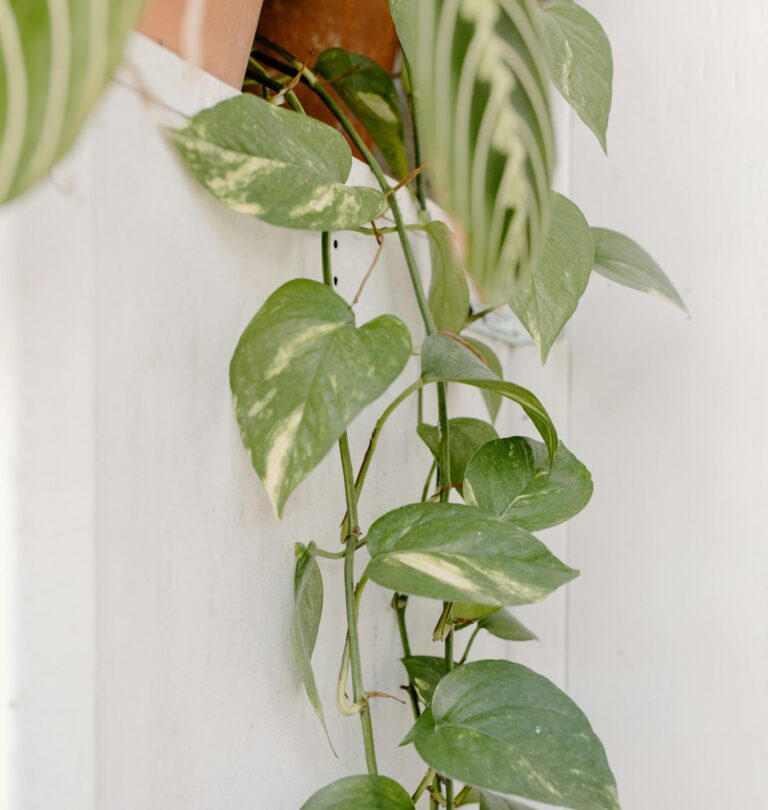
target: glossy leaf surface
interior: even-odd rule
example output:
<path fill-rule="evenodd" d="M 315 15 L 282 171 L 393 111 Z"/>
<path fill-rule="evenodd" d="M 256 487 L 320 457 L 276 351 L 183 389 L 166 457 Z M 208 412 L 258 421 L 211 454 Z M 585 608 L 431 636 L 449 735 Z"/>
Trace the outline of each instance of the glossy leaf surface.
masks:
<path fill-rule="evenodd" d="M 410 656 L 402 659 L 407 672 L 420 700 L 426 705 L 430 705 L 436 685 L 446 673 L 445 657 L 429 656 Z"/>
<path fill-rule="evenodd" d="M 310 230 L 329 231 L 360 226 L 374 219 L 386 205 L 378 190 L 345 185 L 352 167 L 352 153 L 343 136 L 332 128 L 314 119 L 274 105 L 252 94 L 244 94 L 222 102 L 197 114 L 181 129 L 168 131 L 172 142 L 194 176 L 218 199 L 234 210 L 255 216 L 274 225 Z"/>
<path fill-rule="evenodd" d="M 425 227 L 431 241 L 432 273 L 428 301 L 437 329 L 460 334 L 466 322 L 470 303 L 469 289 L 463 265 L 458 256 L 452 233 L 445 223 L 438 221 L 431 221 Z"/>
<path fill-rule="evenodd" d="M 487 444 L 474 455 L 467 467 L 465 475 L 464 496 L 467 503 L 497 515 L 501 519 L 531 531 L 541 530 L 564 522 L 580 512 L 590 500 L 593 489 L 591 475 L 587 469 L 561 442 L 550 466 L 546 446 L 524 436 L 496 440 Z"/>
<path fill-rule="evenodd" d="M 587 11 L 569 0 L 556 0 L 544 6 L 542 16 L 548 44 L 547 55 L 553 80 L 559 91 L 580 117 L 596 135 L 604 151 L 606 150 L 606 136 L 612 98 L 613 62 L 610 42 L 599 22 Z"/>
<path fill-rule="evenodd" d="M 493 426 L 481 420 L 467 417 L 460 417 L 449 420 L 450 474 L 450 483 L 455 486 L 461 492 L 466 468 L 469 461 L 477 451 L 485 444 L 498 438 L 498 434 Z M 440 439 L 438 427 L 421 423 L 417 430 L 418 434 L 433 454 L 435 461 L 440 462 Z"/>
<path fill-rule="evenodd" d="M 542 253 L 529 274 L 518 286 L 510 302 L 510 306 L 538 345 L 544 363 L 554 343 L 565 325 L 574 313 L 590 279 L 594 256 L 594 245 L 589 225 L 577 206 L 561 195 L 553 193 L 552 213 Z"/>
<path fill-rule="evenodd" d="M 13 198 L 47 174 L 56 161 L 68 151 L 120 59 L 126 36 L 135 23 L 144 0 L 68 0 L 62 3 L 43 0 L 16 0 L 0 3 L 0 204 Z"/>
<path fill-rule="evenodd" d="M 578 810 L 619 810 L 615 781 L 608 765 L 603 747 L 583 713 L 565 694 L 546 679 L 521 665 L 505 661 L 481 661 L 458 668 L 441 680 L 435 691 L 431 707 L 432 725 L 426 722 L 414 731 L 414 744 L 421 757 L 441 774 L 481 788 Z"/>
<path fill-rule="evenodd" d="M 330 82 L 332 86 L 366 130 L 383 154 L 390 168 L 399 179 L 405 177 L 409 170 L 404 140 L 404 132 L 400 102 L 395 86 L 389 74 L 374 61 L 364 55 L 348 52 L 341 48 L 331 48 L 322 53 L 315 66 L 315 71 Z"/>
<path fill-rule="evenodd" d="M 382 776 L 361 775 L 343 778 L 321 789 L 302 805 L 301 810 L 364 810 L 414 810 L 415 806 L 409 795 L 398 783 L 389 778 Z"/>
<path fill-rule="evenodd" d="M 556 430 L 548 414 L 539 400 L 529 390 L 500 379 L 478 358 L 470 351 L 455 340 L 445 335 L 433 335 L 426 339 L 422 347 L 422 376 L 425 381 L 432 382 L 446 381 L 466 384 L 499 394 L 518 403 L 529 417 L 545 441 L 553 457 L 558 443 Z"/>
<path fill-rule="evenodd" d="M 608 279 L 627 287 L 657 296 L 672 303 L 687 312 L 686 305 L 677 290 L 659 265 L 646 251 L 630 238 L 618 232 L 600 228 L 592 228 L 595 247 L 594 271 Z"/>
<path fill-rule="evenodd" d="M 444 503 L 425 503 L 405 506 L 388 513 L 374 523 L 367 535 L 368 549 L 372 557 L 366 572 L 370 579 L 397 592 L 444 600 L 499 606 L 525 604 L 539 601 L 578 574 L 554 557 L 540 541 L 526 531 L 465 505 Z"/>
<path fill-rule="evenodd" d="M 328 735 L 324 714 L 311 663 L 323 608 L 323 583 L 320 569 L 317 563 L 313 543 L 308 547 L 301 544 L 296 544 L 296 563 L 294 583 L 294 608 L 291 629 L 291 638 L 293 655 L 311 704 Z"/>
<path fill-rule="evenodd" d="M 294 280 L 282 286 L 270 297 L 245 330 L 234 353 L 230 369 L 230 380 L 243 442 L 279 516 L 290 493 L 325 456 L 360 410 L 380 396 L 401 372 L 410 354 L 410 336 L 404 324 L 393 316 L 383 315 L 356 329 L 353 312 L 342 298 L 323 284 L 308 280 Z"/>
<path fill-rule="evenodd" d="M 466 266 L 486 302 L 498 305 L 506 303 L 540 251 L 546 230 L 550 200 L 549 190 L 554 164 L 554 142 L 548 95 L 547 67 L 538 11 L 532 0 L 420 0 L 408 7 L 404 1 L 392 0 L 393 14 L 410 62 L 419 105 L 427 157 L 431 165 L 437 199 L 456 219 L 464 234 Z"/>

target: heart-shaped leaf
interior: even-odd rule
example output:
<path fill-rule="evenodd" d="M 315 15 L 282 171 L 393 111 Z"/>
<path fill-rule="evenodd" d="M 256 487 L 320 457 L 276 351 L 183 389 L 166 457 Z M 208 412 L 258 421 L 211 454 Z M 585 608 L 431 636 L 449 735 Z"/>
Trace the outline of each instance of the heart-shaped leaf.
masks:
<path fill-rule="evenodd" d="M 381 776 L 362 775 L 347 777 L 334 782 L 318 791 L 303 804 L 301 810 L 364 810 L 415 810 L 415 806 L 411 798 L 399 784 L 391 779 Z"/>
<path fill-rule="evenodd" d="M 549 106 L 546 59 L 539 17 L 533 0 L 492 0 L 452 2 L 445 0 L 422 0 L 409 4 L 391 0 L 396 26 L 410 60 L 427 155 L 431 165 L 437 200 L 453 215 L 464 233 L 466 267 L 485 300 L 498 306 L 506 303 L 539 254 L 547 226 L 555 149 Z"/>
<path fill-rule="evenodd" d="M 568 696 L 546 679 L 521 665 L 505 661 L 481 661 L 458 668 L 443 678 L 436 687 L 431 706 L 431 722 L 425 721 L 412 731 L 414 744 L 421 757 L 441 774 L 481 788 L 578 810 L 619 810 L 615 781 L 608 765 L 603 747 L 584 715 Z"/>
<path fill-rule="evenodd" d="M 657 296 L 674 304 L 687 313 L 687 308 L 679 293 L 662 269 L 646 251 L 630 238 L 618 232 L 600 228 L 592 228 L 595 247 L 594 271 L 610 280 L 627 287 Z"/>
<path fill-rule="evenodd" d="M 292 619 L 291 636 L 293 655 L 311 704 L 317 715 L 330 742 L 321 701 L 315 680 L 311 662 L 319 628 L 323 605 L 323 585 L 321 572 L 316 560 L 314 543 L 307 546 L 296 543 L 296 564 L 294 582 L 294 610 Z"/>
<path fill-rule="evenodd" d="M 456 382 L 476 387 L 499 394 L 520 404 L 544 439 L 552 457 L 558 445 L 557 432 L 548 414 L 539 400 L 529 390 L 500 379 L 480 360 L 464 346 L 454 339 L 444 335 L 432 335 L 425 340 L 422 349 L 422 378 L 428 382 Z"/>
<path fill-rule="evenodd" d="M 308 280 L 293 280 L 273 293 L 245 330 L 234 353 L 230 369 L 230 379 L 242 439 L 278 515 L 282 514 L 285 501 L 293 490 L 324 457 L 360 410 L 380 396 L 401 372 L 410 354 L 410 336 L 404 324 L 393 316 L 383 315 L 356 329 L 353 314 L 346 301 L 325 285 Z"/>
<path fill-rule="evenodd" d="M 373 524 L 367 535 L 367 546 L 372 558 L 365 572 L 370 579 L 397 592 L 444 600 L 499 606 L 527 604 L 541 600 L 557 588 L 573 579 L 578 573 L 558 560 L 530 533 L 471 507 L 446 503 L 425 503 L 408 505 L 387 513 Z"/>
<path fill-rule="evenodd" d="M 550 465 L 546 447 L 541 443 L 525 437 L 515 437 L 496 440 L 485 445 L 472 457 L 466 469 L 464 484 L 464 497 L 468 504 L 498 515 L 500 519 L 531 531 L 541 530 L 564 522 L 580 512 L 590 500 L 593 490 L 591 475 L 585 466 L 561 442 Z"/>
<path fill-rule="evenodd" d="M 342 135 L 331 127 L 314 119 L 271 104 L 253 94 L 244 94 L 227 100 L 197 114 L 183 128 L 169 132 L 172 142 L 192 173 L 212 194 L 231 208 L 283 227 L 322 231 L 340 230 L 359 226 L 375 218 L 385 206 L 382 194 L 377 190 L 345 185 L 352 166 L 351 150 Z"/>
<path fill-rule="evenodd" d="M 613 62 L 610 42 L 599 22 L 589 13 L 571 0 L 555 0 L 544 7 L 541 14 L 548 44 L 547 56 L 553 81 L 562 95 L 597 137 L 604 151 L 606 150 L 606 135 L 612 99 Z"/>
<path fill-rule="evenodd" d="M 437 329 L 459 334 L 465 326 L 469 310 L 470 298 L 468 285 L 463 265 L 458 256 L 451 231 L 445 223 L 438 221 L 432 221 L 424 226 L 431 240 L 432 252 L 432 275 L 428 301 Z"/>
<path fill-rule="evenodd" d="M 408 173 L 409 169 L 404 140 L 404 132 L 400 102 L 397 91 L 390 75 L 374 61 L 363 55 L 349 52 L 337 47 L 326 50 L 319 58 L 315 66 L 315 72 L 330 81 L 331 85 L 361 123 L 383 154 L 389 166 L 398 178 L 404 178 Z"/>
<path fill-rule="evenodd" d="M 461 491 L 467 465 L 477 450 L 487 443 L 499 437 L 493 426 L 481 420 L 465 417 L 459 417 L 449 420 L 450 476 L 450 483 L 456 486 L 459 492 Z M 422 423 L 417 428 L 418 434 L 433 454 L 435 460 L 439 465 L 440 459 L 440 437 L 438 427 Z"/>
<path fill-rule="evenodd" d="M 549 226 L 541 255 L 529 274 L 518 286 L 510 302 L 510 306 L 534 339 L 540 350 L 542 362 L 546 362 L 550 350 L 565 325 L 574 313 L 590 279 L 594 256 L 594 245 L 589 225 L 577 206 L 561 195 L 553 193 L 552 211 Z"/>
<path fill-rule="evenodd" d="M 121 57 L 125 38 L 135 23 L 144 0 L 70 0 L 53 3 L 48 0 L 17 0 L 0 4 L 0 171 L 0 203 L 10 200 L 47 174 L 56 161 L 68 151 Z"/>
<path fill-rule="evenodd" d="M 426 705 L 430 704 L 437 684 L 447 671 L 444 657 L 428 656 L 410 656 L 402 659 L 407 672 L 420 700 Z"/>
<path fill-rule="evenodd" d="M 498 356 L 494 350 L 484 342 L 464 334 L 462 339 L 480 353 L 486 366 L 499 378 L 503 378 L 503 366 Z M 483 390 L 482 395 L 489 413 L 492 422 L 495 422 L 500 408 L 502 398 L 500 394 L 489 390 Z"/>
<path fill-rule="evenodd" d="M 521 642 L 526 641 L 538 640 L 537 636 L 518 620 L 508 610 L 502 609 L 494 612 L 478 622 L 481 627 L 496 637 L 504 640 Z"/>

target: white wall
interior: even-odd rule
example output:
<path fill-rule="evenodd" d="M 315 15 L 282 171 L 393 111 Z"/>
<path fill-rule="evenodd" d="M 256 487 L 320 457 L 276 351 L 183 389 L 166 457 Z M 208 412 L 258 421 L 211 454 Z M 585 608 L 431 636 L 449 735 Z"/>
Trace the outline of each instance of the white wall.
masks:
<path fill-rule="evenodd" d="M 294 541 L 315 539 L 331 547 L 336 530 L 326 505 L 343 503 L 335 454 L 295 494 L 282 524 L 277 524 L 239 442 L 227 386 L 227 365 L 240 331 L 271 290 L 295 274 L 319 278 L 317 237 L 278 230 L 225 210 L 188 179 L 157 129 L 226 96 L 224 87 L 137 38 L 130 61 L 75 153 L 46 184 L 1 215 L 3 414 L 16 429 L 2 433 L 0 521 L 13 590 L 4 643 L 11 649 L 6 724 L 11 731 L 10 789 L 12 810 L 294 810 L 321 783 L 363 767 L 357 724 L 334 714 L 332 697 L 343 631 L 340 578 L 332 563 L 325 565 L 327 605 L 318 646 L 318 675 L 339 760 L 332 759 L 292 667 L 287 640 Z M 577 124 L 565 184 L 593 223 L 624 229 L 644 243 L 677 279 L 693 313 L 692 322 L 656 301 L 594 282 L 569 334 L 542 370 L 531 347 L 500 347 L 508 374 L 539 393 L 573 450 L 591 466 L 598 486 L 593 505 L 567 529 L 553 530 L 545 539 L 584 574 L 569 590 L 520 613 L 544 640 L 518 656 L 572 691 L 607 744 L 626 810 L 741 807 L 760 810 L 768 804 L 767 552 L 758 518 L 767 491 L 762 471 L 768 391 L 761 315 L 767 283 L 765 108 L 767 14 L 760 3 L 609 3 L 587 3 L 606 24 L 617 56 L 616 101 L 607 162 Z M 363 523 L 414 495 L 427 459 L 414 436 L 415 409 L 407 406 L 393 421 L 362 506 Z M 402 679 L 394 617 L 371 623 L 387 606 L 387 593 L 371 587 L 363 622 L 367 686 L 395 693 Z M 381 311 L 396 311 L 421 335 L 397 245 L 392 239 L 357 312 L 361 322 Z M 417 783 L 420 767 L 395 744 L 409 724 L 407 708 L 388 700 L 373 706 L 383 770 Z M 335 257 L 340 293 L 351 297 L 374 252 L 366 238 L 342 234 Z M 359 457 L 381 402 L 364 413 L 352 432 L 353 452 Z M 416 650 L 430 653 L 431 614 L 422 603 L 417 634 Z M 498 428 L 508 435 L 527 427 L 507 404 Z M 478 397 L 452 401 L 453 412 L 482 412 Z M 493 656 L 505 650 L 486 640 L 477 650 Z"/>

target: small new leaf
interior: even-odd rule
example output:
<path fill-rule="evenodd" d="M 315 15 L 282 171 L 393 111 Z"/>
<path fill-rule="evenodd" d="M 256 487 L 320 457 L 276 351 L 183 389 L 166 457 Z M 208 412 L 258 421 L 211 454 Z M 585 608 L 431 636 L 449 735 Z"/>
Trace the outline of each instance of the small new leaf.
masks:
<path fill-rule="evenodd" d="M 508 610 L 502 609 L 494 612 L 478 622 L 480 626 L 494 636 L 503 640 L 520 642 L 538 640 L 537 636 L 518 620 Z"/>
<path fill-rule="evenodd" d="M 443 600 L 501 607 L 537 602 L 579 574 L 558 560 L 530 533 L 471 507 L 446 503 L 424 503 L 405 506 L 388 513 L 374 523 L 367 535 L 367 546 L 372 558 L 365 572 L 370 579 L 397 592 Z"/>
<path fill-rule="evenodd" d="M 426 705 L 430 705 L 435 688 L 447 671 L 444 657 L 430 656 L 410 656 L 402 659 L 408 675 L 416 690 L 419 700 Z"/>
<path fill-rule="evenodd" d="M 544 6 L 541 14 L 548 45 L 547 56 L 553 81 L 561 94 L 597 137 L 605 152 L 607 148 L 606 137 L 612 98 L 613 62 L 610 42 L 599 22 L 587 11 L 569 0 L 557 0 Z"/>
<path fill-rule="evenodd" d="M 374 61 L 363 55 L 348 52 L 341 48 L 331 48 L 320 55 L 314 70 L 329 81 L 334 89 L 344 101 L 366 130 L 383 154 L 389 166 L 398 178 L 403 178 L 410 172 L 404 141 L 404 130 L 399 97 L 391 76 Z"/>
<path fill-rule="evenodd" d="M 505 661 L 481 661 L 458 668 L 444 677 L 436 687 L 431 706 L 431 721 L 418 724 L 411 733 L 416 749 L 423 759 L 440 774 L 480 788 L 577 810 L 620 810 L 616 786 L 602 746 L 583 713 L 565 694 L 546 679 L 521 665 Z"/>
<path fill-rule="evenodd" d="M 234 210 L 252 215 L 277 226 L 320 231 L 342 230 L 362 225 L 376 218 L 385 206 L 383 195 L 375 189 L 345 186 L 352 166 L 351 150 L 342 135 L 331 127 L 312 118 L 275 106 L 252 94 L 242 94 L 195 115 L 182 129 L 168 131 L 171 140 L 192 173 L 214 196 Z"/>
<path fill-rule="evenodd" d="M 549 353 L 564 326 L 574 313 L 590 279 L 594 256 L 594 244 L 588 223 L 576 205 L 561 195 L 553 193 L 550 222 L 542 253 L 529 274 L 517 287 L 510 305 L 540 349 L 542 362 L 546 362 Z"/>
<path fill-rule="evenodd" d="M 591 475 L 587 469 L 561 442 L 550 465 L 546 445 L 525 437 L 515 437 L 496 440 L 485 445 L 473 456 L 466 468 L 463 493 L 468 504 L 498 515 L 500 519 L 531 531 L 552 527 L 568 520 L 581 511 L 590 500 L 593 490 Z"/>
<path fill-rule="evenodd" d="M 470 304 L 469 290 L 465 272 L 457 253 L 452 233 L 445 223 L 438 221 L 431 221 L 425 227 L 431 241 L 432 275 L 429 296 L 429 304 L 437 329 L 459 334 L 465 326 Z"/>
<path fill-rule="evenodd" d="M 410 354 L 410 335 L 402 322 L 390 315 L 380 316 L 357 329 L 351 309 L 339 295 L 319 282 L 301 279 L 286 283 L 273 293 L 245 330 L 234 353 L 230 369 L 230 380 L 241 437 L 279 517 L 290 493 L 326 455 L 359 412 L 380 396 L 401 372 Z"/>
<path fill-rule="evenodd" d="M 322 724 L 330 745 L 333 750 L 326 724 L 322 705 L 313 672 L 311 660 L 317 637 L 323 606 L 323 585 L 321 572 L 316 560 L 314 543 L 308 547 L 297 542 L 296 547 L 296 563 L 294 583 L 294 609 L 291 628 L 291 636 L 293 655 L 311 704 Z"/>
<path fill-rule="evenodd" d="M 615 231 L 599 228 L 592 228 L 595 248 L 594 271 L 610 280 L 627 287 L 657 296 L 674 304 L 687 313 L 687 308 L 682 298 L 662 269 L 648 253 L 629 237 Z"/>
<path fill-rule="evenodd" d="M 415 810 L 415 806 L 411 798 L 399 784 L 391 779 L 383 776 L 361 775 L 343 778 L 319 790 L 302 805 L 301 810 L 374 810 Z"/>
<path fill-rule="evenodd" d="M 549 450 L 550 457 L 554 457 L 558 443 L 557 432 L 547 412 L 539 400 L 529 390 L 500 379 L 486 365 L 464 346 L 454 339 L 444 335 L 432 335 L 425 340 L 422 347 L 422 378 L 427 382 L 457 382 L 493 392 L 516 402 L 521 406 L 543 438 Z"/>

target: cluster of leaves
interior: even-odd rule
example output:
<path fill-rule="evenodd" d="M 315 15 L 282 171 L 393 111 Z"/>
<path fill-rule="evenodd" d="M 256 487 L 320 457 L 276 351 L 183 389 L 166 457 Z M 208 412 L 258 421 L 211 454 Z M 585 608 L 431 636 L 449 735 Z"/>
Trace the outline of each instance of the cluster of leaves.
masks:
<path fill-rule="evenodd" d="M 386 410 L 373 435 L 403 398 L 425 385 L 460 384 L 481 390 L 492 421 L 463 417 L 417 426 L 438 471 L 439 493 L 383 514 L 364 534 L 349 532 L 345 557 L 360 543 L 370 555 L 363 579 L 393 590 L 402 606 L 412 594 L 443 603 L 435 639 L 444 639 L 472 626 L 464 657 L 455 662 L 452 642 L 445 656 L 404 656 L 416 722 L 405 738 L 431 769 L 413 796 L 369 765 L 369 773 L 336 781 L 310 797 L 303 808 L 413 808 L 433 773 L 432 799 L 452 807 L 474 803 L 487 810 L 525 810 L 512 796 L 583 810 L 617 810 L 619 800 L 603 747 L 578 707 L 551 682 L 517 663 L 491 660 L 466 663 L 474 638 L 481 630 L 514 642 L 536 638 L 506 608 L 537 602 L 578 576 L 531 533 L 563 523 L 585 507 L 592 494 L 591 474 L 560 440 L 546 409 L 530 391 L 503 379 L 500 361 L 489 346 L 467 335 L 471 282 L 492 307 L 509 304 L 539 345 L 543 361 L 575 309 L 593 272 L 683 305 L 677 292 L 651 257 L 625 235 L 590 227 L 575 204 L 550 190 L 555 154 L 547 84 L 549 77 L 605 147 L 612 81 L 611 48 L 594 17 L 569 0 L 538 5 L 531 0 L 462 2 L 390 0 L 404 52 L 404 85 L 421 122 L 436 191 L 462 232 L 459 241 L 444 222 L 430 221 L 425 207 L 420 225 L 432 244 L 432 273 L 419 379 Z M 367 130 L 396 177 L 409 179 L 400 98 L 391 78 L 370 59 L 335 48 L 322 54 L 311 72 L 276 46 L 251 60 L 264 94 L 240 96 L 201 113 L 170 137 L 193 173 L 215 196 L 234 209 L 284 227 L 325 231 L 360 228 L 397 203 L 385 182 L 381 191 L 347 186 L 352 154 L 339 132 L 281 106 L 299 76 L 342 117 L 332 98 L 343 101 Z M 243 442 L 279 516 L 292 492 L 328 453 L 360 411 L 381 396 L 400 375 L 411 352 L 411 336 L 400 319 L 386 314 L 358 327 L 350 306 L 328 285 L 327 281 L 296 280 L 283 285 L 266 301 L 242 335 L 231 364 L 231 385 Z M 324 597 L 319 552 L 314 544 L 298 545 L 293 646 L 310 701 L 324 724 L 320 694 L 310 666 Z M 520 405 L 541 437 L 499 437 L 492 423 L 504 399 Z M 375 438 L 354 484 L 345 472 L 349 509 L 360 495 Z M 350 644 L 354 645 L 355 603 L 350 612 Z M 454 779 L 466 785 L 454 798 Z"/>

